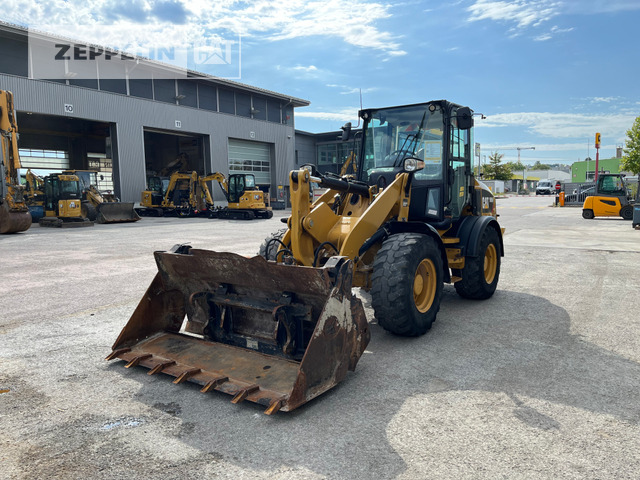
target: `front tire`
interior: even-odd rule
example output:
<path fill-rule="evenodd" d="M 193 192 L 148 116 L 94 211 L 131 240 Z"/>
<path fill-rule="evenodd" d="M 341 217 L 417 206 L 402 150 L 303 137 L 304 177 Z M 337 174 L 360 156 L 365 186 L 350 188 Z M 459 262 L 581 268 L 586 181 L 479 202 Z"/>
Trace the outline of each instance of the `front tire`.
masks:
<path fill-rule="evenodd" d="M 585 219 L 593 219 L 595 215 L 594 214 L 593 210 L 589 209 L 583 209 L 582 213 L 582 217 Z"/>
<path fill-rule="evenodd" d="M 374 260 L 371 291 L 372 303 L 378 323 L 386 330 L 394 334 L 404 336 L 418 336 L 427 332 L 436 318 L 440 305 L 443 288 L 443 265 L 440 250 L 435 240 L 425 235 L 413 233 L 400 233 L 390 237 L 383 243 Z"/>
<path fill-rule="evenodd" d="M 277 253 L 282 245 L 280 242 L 284 236 L 287 230 L 286 228 L 279 230 L 271 235 L 263 241 L 259 249 L 258 254 L 263 257 L 267 260 L 276 260 Z M 279 256 L 278 260 L 282 262 L 282 256 Z"/>
<path fill-rule="evenodd" d="M 499 278 L 501 253 L 500 242 L 498 234 L 494 228 L 488 227 L 484 231 L 480 240 L 479 255 L 475 257 L 465 257 L 465 267 L 461 270 L 454 270 L 454 275 L 463 278 L 454 284 L 457 293 L 464 298 L 481 300 L 490 298 L 495 292 Z"/>

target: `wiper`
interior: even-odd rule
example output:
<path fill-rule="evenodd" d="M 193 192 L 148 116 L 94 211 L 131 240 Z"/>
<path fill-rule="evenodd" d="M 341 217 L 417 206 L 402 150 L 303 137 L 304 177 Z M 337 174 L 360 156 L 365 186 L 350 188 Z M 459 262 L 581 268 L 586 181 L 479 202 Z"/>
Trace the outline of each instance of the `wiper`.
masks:
<path fill-rule="evenodd" d="M 426 110 L 424 113 L 418 129 L 416 133 L 408 135 L 402 145 L 394 161 L 393 166 L 396 167 L 404 157 L 400 160 L 400 155 L 404 152 L 410 153 L 410 157 L 415 154 L 415 150 L 418 145 L 418 140 L 420 136 L 421 131 L 423 128 L 426 116 Z M 411 139 L 411 142 L 406 150 L 404 148 L 408 140 Z M 413 143 L 413 149 L 409 150 L 412 145 Z"/>

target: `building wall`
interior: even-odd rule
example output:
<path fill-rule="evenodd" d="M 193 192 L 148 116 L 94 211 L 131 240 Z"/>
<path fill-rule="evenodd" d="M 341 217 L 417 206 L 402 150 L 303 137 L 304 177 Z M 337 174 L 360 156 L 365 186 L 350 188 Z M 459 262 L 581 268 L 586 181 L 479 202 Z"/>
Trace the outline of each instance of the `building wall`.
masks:
<path fill-rule="evenodd" d="M 68 86 L 53 82 L 34 80 L 0 73 L 0 88 L 14 92 L 15 109 L 19 111 L 72 117 L 114 123 L 117 141 L 117 169 L 114 173 L 114 182 L 117 193 L 123 201 L 139 201 L 141 191 L 146 187 L 143 131 L 144 127 L 166 130 L 170 132 L 208 135 L 212 162 L 207 166 L 210 172 L 219 171 L 228 175 L 228 139 L 232 138 L 269 143 L 273 145 L 273 161 L 272 192 L 279 185 L 288 185 L 288 173 L 295 165 L 295 143 L 293 121 L 287 125 L 203 110 L 86 88 Z M 73 114 L 65 113 L 65 104 L 73 105 Z M 214 188 L 216 199 L 221 200 L 223 196 Z M 181 128 L 176 128 L 176 121 L 181 121 Z M 116 156 L 114 151 L 114 168 L 116 163 Z"/>
<path fill-rule="evenodd" d="M 297 159 L 297 165 L 310 164 L 317 165 L 316 154 L 315 136 L 306 132 L 297 131 L 295 134 L 295 147 Z"/>
<path fill-rule="evenodd" d="M 591 160 L 589 161 L 581 161 L 573 163 L 571 171 L 571 182 L 578 183 L 587 181 L 586 176 L 586 171 L 595 172 L 595 160 Z M 611 158 L 609 159 L 600 159 L 598 163 L 598 167 L 601 172 L 603 171 L 611 173 L 620 173 L 620 158 Z M 591 177 L 590 181 L 594 181 Z"/>

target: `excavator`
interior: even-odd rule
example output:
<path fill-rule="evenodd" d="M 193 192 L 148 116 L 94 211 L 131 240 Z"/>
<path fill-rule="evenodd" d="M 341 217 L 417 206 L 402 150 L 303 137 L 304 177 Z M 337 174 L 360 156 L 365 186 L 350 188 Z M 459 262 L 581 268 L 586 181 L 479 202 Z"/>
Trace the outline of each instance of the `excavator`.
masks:
<path fill-rule="evenodd" d="M 583 205 L 582 216 L 586 219 L 592 219 L 595 217 L 621 217 L 626 220 L 632 220 L 634 212 L 634 202 L 630 193 L 624 174 L 608 174 L 600 173 L 596 185 L 596 190 L 594 194 L 585 198 Z"/>
<path fill-rule="evenodd" d="M 250 220 L 256 218 L 272 218 L 273 214 L 271 207 L 269 205 L 269 198 L 263 191 L 256 187 L 255 178 L 253 174 L 231 174 L 228 179 L 221 173 L 217 172 L 203 179 L 206 181 L 217 181 L 227 200 L 228 206 L 223 208 L 217 209 L 212 213 L 212 217 L 227 219 L 239 219 Z"/>
<path fill-rule="evenodd" d="M 134 222 L 140 220 L 140 216 L 135 212 L 133 203 L 121 202 L 112 192 L 102 192 L 97 188 L 98 176 L 98 172 L 91 170 L 69 170 L 62 173 L 73 175 L 77 175 L 81 181 L 82 187 L 82 215 L 90 220 L 101 224 L 110 223 L 117 223 Z"/>
<path fill-rule="evenodd" d="M 142 191 L 141 202 L 141 207 L 136 209 L 137 214 L 144 216 L 153 216 L 176 215 L 180 217 L 211 215 L 214 204 L 207 183 L 209 177 L 200 177 L 195 170 L 191 172 L 173 172 L 170 177 L 160 176 L 153 176 L 148 178 L 148 190 Z"/>
<path fill-rule="evenodd" d="M 18 132 L 13 101 L 13 94 L 8 91 L 0 90 L 0 139 L 1 143 L 0 154 L 0 234 L 13 233 L 29 230 L 32 222 L 32 218 L 24 197 L 24 186 L 20 185 L 18 171 L 21 167 L 18 148 Z"/>
<path fill-rule="evenodd" d="M 393 335 L 416 336 L 426 333 L 436 319 L 445 282 L 452 285 L 462 298 L 481 300 L 491 297 L 497 288 L 503 251 L 503 230 L 498 223 L 494 195 L 473 176 L 473 111 L 468 107 L 441 100 L 418 104 L 361 110 L 358 115 L 363 122 L 361 153 L 358 157 L 357 178 L 321 175 L 312 164 L 289 173 L 292 211 L 285 228 L 265 240 L 258 256 L 250 258 L 227 252 L 217 252 L 180 245 L 153 254 L 159 271 L 106 358 L 125 360 L 125 367 L 146 366 L 149 375 L 163 373 L 175 377 L 174 384 L 189 381 L 200 385 L 202 393 L 217 391 L 232 395 L 232 403 L 250 401 L 266 407 L 265 414 L 293 410 L 332 388 L 354 370 L 370 339 L 370 330 L 361 301 L 352 294 L 352 286 L 369 291 L 378 324 Z M 328 190 L 312 204 L 309 194 L 312 183 Z"/>

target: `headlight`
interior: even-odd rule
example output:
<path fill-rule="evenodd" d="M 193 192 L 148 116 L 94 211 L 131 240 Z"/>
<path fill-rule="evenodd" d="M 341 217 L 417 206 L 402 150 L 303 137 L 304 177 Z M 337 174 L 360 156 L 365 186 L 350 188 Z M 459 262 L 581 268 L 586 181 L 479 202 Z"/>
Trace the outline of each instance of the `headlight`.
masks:
<path fill-rule="evenodd" d="M 260 195 L 257 194 L 254 196 L 255 200 L 259 200 L 260 199 Z"/>
<path fill-rule="evenodd" d="M 406 158 L 404 161 L 404 171 L 407 172 L 413 172 L 424 169 L 425 164 L 424 162 L 415 158 Z"/>
<path fill-rule="evenodd" d="M 69 203 L 69 207 L 72 208 L 76 208 L 76 203 L 72 201 L 72 202 Z"/>

